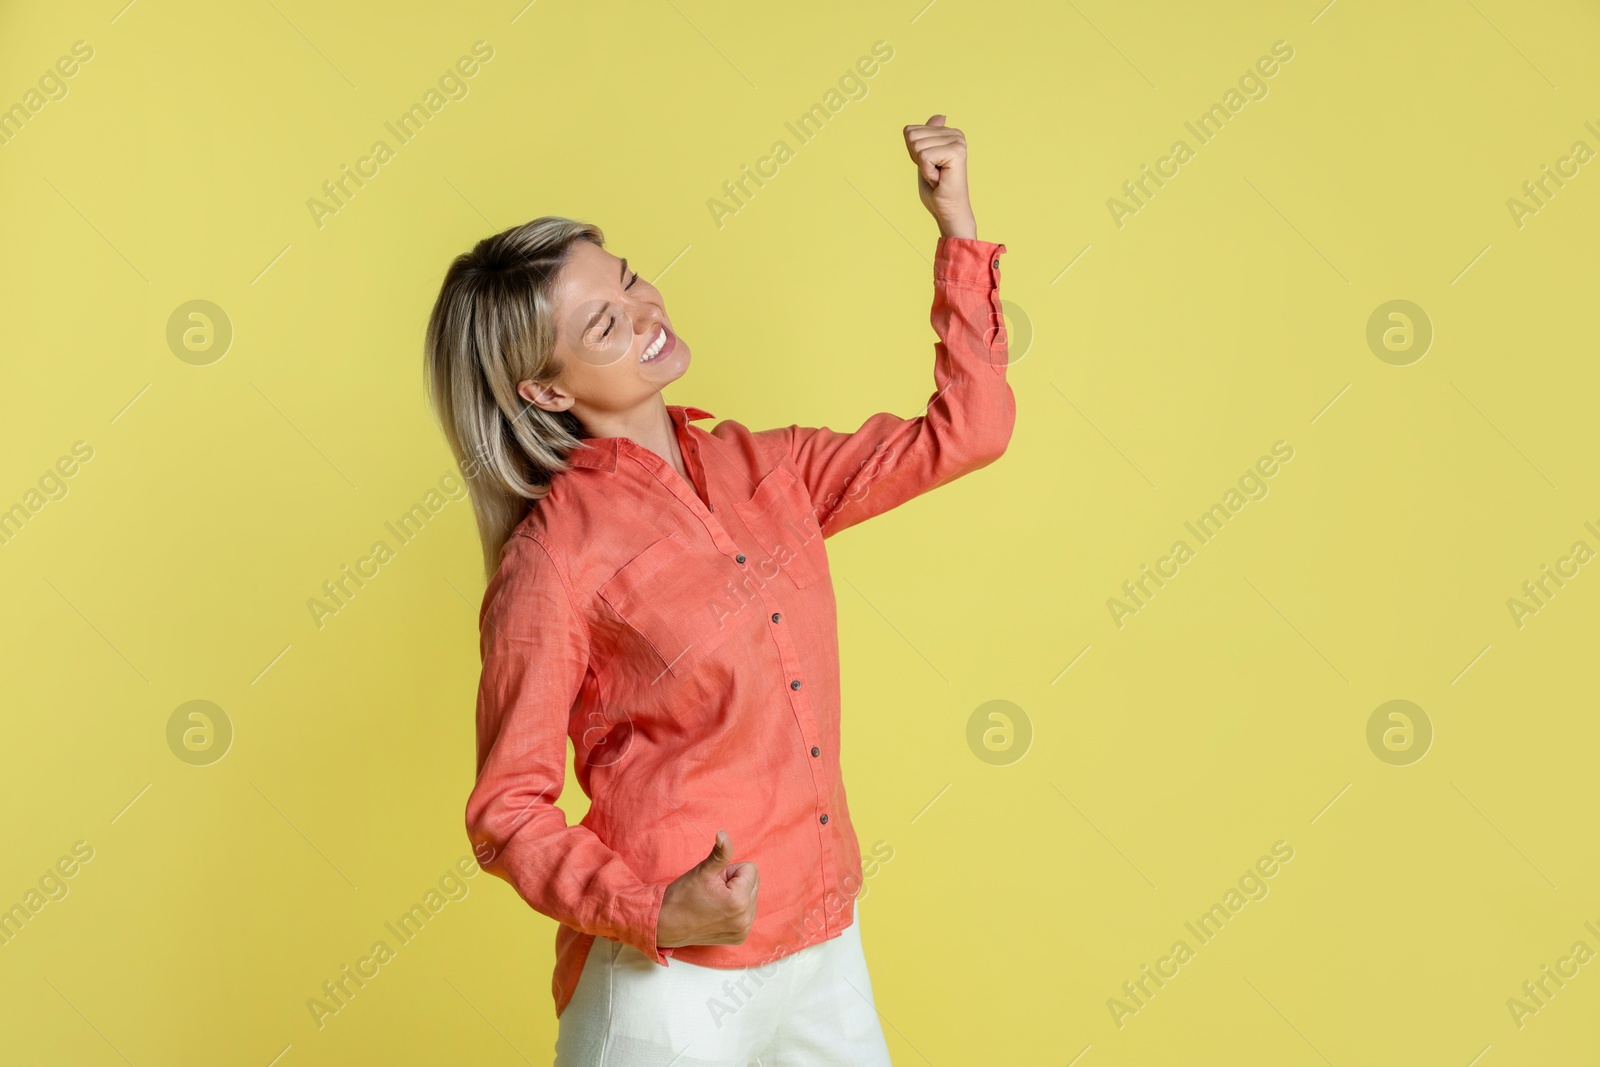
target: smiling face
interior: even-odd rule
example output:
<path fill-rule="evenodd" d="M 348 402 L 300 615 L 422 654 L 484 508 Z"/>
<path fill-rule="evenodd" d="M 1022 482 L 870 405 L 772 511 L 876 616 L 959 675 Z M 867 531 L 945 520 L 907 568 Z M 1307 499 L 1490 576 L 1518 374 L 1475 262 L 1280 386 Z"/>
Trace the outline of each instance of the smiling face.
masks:
<path fill-rule="evenodd" d="M 586 239 L 573 242 L 569 257 L 552 286 L 551 300 L 556 328 L 554 356 L 561 371 L 554 380 L 520 382 L 517 392 L 528 401 L 548 411 L 572 411 L 587 427 L 608 421 L 607 417 L 631 411 L 650 401 L 664 386 L 685 374 L 691 358 L 688 346 L 672 332 L 660 292 L 617 257 Z"/>

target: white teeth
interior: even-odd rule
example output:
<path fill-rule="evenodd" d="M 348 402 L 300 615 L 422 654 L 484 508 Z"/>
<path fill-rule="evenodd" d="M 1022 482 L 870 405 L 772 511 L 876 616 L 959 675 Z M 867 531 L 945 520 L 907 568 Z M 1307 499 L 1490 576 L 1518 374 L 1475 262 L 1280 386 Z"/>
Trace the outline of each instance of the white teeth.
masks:
<path fill-rule="evenodd" d="M 640 361 L 647 361 L 655 357 L 660 351 L 665 344 L 667 337 L 667 332 L 663 326 L 661 332 L 657 339 L 644 351 Z"/>

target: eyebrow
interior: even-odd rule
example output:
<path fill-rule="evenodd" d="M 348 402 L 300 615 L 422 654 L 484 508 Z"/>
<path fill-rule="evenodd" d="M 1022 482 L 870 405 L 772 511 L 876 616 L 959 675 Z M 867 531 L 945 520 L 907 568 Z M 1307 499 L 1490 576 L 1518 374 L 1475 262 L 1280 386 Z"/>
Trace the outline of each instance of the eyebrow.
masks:
<path fill-rule="evenodd" d="M 599 318 L 610 306 L 609 301 L 598 309 L 591 318 L 583 331 L 585 335 L 592 329 L 597 322 Z M 619 281 L 626 277 L 628 272 L 628 262 L 626 258 L 621 259 L 621 268 L 619 274 Z"/>

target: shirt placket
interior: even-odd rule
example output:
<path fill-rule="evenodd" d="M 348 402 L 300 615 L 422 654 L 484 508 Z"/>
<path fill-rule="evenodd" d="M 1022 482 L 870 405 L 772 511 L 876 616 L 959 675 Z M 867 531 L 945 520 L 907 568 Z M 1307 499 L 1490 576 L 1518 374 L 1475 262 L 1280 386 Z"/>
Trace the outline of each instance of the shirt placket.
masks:
<path fill-rule="evenodd" d="M 762 602 L 779 655 L 789 704 L 799 728 L 803 755 L 813 782 L 814 800 L 812 826 L 818 839 L 823 938 L 832 937 L 836 931 L 835 916 L 830 913 L 826 902 L 837 890 L 838 881 L 833 840 L 837 825 L 828 809 L 828 800 L 833 794 L 833 785 L 829 771 L 829 761 L 822 758 L 820 734 L 807 692 L 797 648 L 789 636 L 792 628 L 783 626 L 780 607 L 768 594 L 764 585 L 755 585 L 755 592 Z"/>
<path fill-rule="evenodd" d="M 818 836 L 823 939 L 834 936 L 838 920 L 828 909 L 827 900 L 839 890 L 833 842 L 833 815 L 826 808 L 833 786 L 820 744 L 820 733 L 806 692 L 798 650 L 782 623 L 781 607 L 767 593 L 768 580 L 748 583 L 761 602 L 779 653 L 787 697 L 801 735 L 802 749 L 812 777 L 815 800 L 813 826 Z M 714 516 L 715 503 L 702 499 L 696 487 L 701 487 L 709 498 L 711 490 L 694 436 L 686 431 L 679 435 L 685 461 L 697 486 L 692 488 L 660 455 L 623 437 L 618 444 L 700 519 L 716 548 L 742 567 L 748 567 L 748 559 Z"/>

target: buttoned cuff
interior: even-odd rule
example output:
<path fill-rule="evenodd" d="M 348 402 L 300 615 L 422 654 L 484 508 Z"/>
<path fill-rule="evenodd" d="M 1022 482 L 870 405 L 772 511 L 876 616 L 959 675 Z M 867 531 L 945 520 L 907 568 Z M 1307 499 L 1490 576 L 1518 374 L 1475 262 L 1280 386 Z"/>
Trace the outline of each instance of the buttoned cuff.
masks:
<path fill-rule="evenodd" d="M 668 883 L 649 884 L 647 894 L 627 901 L 621 916 L 625 942 L 636 948 L 654 963 L 665 966 L 673 949 L 664 949 L 657 945 L 659 914 Z"/>
<path fill-rule="evenodd" d="M 999 288 L 999 256 L 1007 250 L 1005 244 L 984 241 L 974 238 L 942 237 L 938 241 L 934 266 L 935 282 L 952 286 L 987 290 Z"/>

